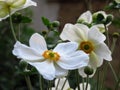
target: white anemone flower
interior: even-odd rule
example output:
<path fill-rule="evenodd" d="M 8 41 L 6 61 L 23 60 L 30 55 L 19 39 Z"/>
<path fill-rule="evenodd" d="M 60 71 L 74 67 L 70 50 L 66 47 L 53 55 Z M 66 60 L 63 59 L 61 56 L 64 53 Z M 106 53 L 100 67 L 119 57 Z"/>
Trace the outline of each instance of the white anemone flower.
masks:
<path fill-rule="evenodd" d="M 68 40 L 73 42 L 73 41 L 78 43 L 79 44 L 78 48 L 79 50 L 83 50 L 85 53 L 89 54 L 89 65 L 87 65 L 94 69 L 94 73 L 96 69 L 96 68 L 101 66 L 103 62 L 103 58 L 104 59 L 108 61 L 111 61 L 112 60 L 111 53 L 111 52 L 107 46 L 104 42 L 106 38 L 98 29 L 98 28 L 95 27 L 89 28 L 85 25 L 83 24 L 74 24 L 76 25 L 70 24 L 66 24 L 60 36 L 61 39 L 64 40 Z M 84 68 L 80 68 L 82 69 L 79 69 L 79 72 L 81 76 L 86 77 L 86 74 L 84 72 Z"/>
<path fill-rule="evenodd" d="M 31 6 L 36 6 L 37 5 L 36 2 L 35 2 L 31 0 L 0 0 L 0 21 L 7 18 L 7 16 L 8 18 L 10 14 L 11 15 L 17 11 L 28 7 Z"/>
<path fill-rule="evenodd" d="M 13 54 L 19 58 L 22 59 L 31 65 L 34 66 L 43 77 L 48 80 L 52 80 L 56 77 L 59 77 L 66 76 L 68 72 L 68 70 L 72 70 L 77 68 L 81 68 L 88 65 L 89 58 L 88 54 L 84 53 L 82 50 L 76 51 L 78 47 L 78 44 L 74 42 L 62 43 L 58 44 L 53 50 L 48 50 L 47 47 L 46 43 L 44 39 L 40 34 L 36 33 L 32 35 L 29 41 L 29 45 L 31 46 L 27 46 L 23 44 L 21 44 L 18 40 L 14 46 L 13 53 Z"/>

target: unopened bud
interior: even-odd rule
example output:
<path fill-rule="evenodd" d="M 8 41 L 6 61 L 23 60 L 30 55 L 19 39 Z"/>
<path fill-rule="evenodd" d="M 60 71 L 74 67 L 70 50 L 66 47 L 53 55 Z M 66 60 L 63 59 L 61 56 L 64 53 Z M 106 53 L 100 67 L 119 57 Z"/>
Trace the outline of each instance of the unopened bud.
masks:
<path fill-rule="evenodd" d="M 84 70 L 85 74 L 90 75 L 94 74 L 93 73 L 93 69 L 87 66 L 87 68 L 86 66 Z"/>
<path fill-rule="evenodd" d="M 120 35 L 118 32 L 114 32 L 112 36 L 115 38 L 118 38 Z"/>
<path fill-rule="evenodd" d="M 28 64 L 26 64 L 28 63 L 23 60 L 22 59 L 19 63 L 20 68 L 23 70 L 25 70 Z"/>
<path fill-rule="evenodd" d="M 60 22 L 58 21 L 53 21 L 52 25 L 54 26 L 52 27 L 59 27 L 60 26 Z"/>

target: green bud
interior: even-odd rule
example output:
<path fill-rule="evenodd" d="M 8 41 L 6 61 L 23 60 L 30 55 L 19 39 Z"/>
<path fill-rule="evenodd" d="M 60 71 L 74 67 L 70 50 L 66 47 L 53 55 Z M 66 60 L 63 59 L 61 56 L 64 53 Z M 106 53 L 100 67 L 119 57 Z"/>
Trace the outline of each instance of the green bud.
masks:
<path fill-rule="evenodd" d="M 49 32 L 46 30 L 42 30 L 41 34 L 42 32 L 42 35 L 45 35 Z"/>
<path fill-rule="evenodd" d="M 110 15 L 108 15 L 106 19 L 104 25 L 105 23 L 105 25 L 110 23 L 111 21 L 112 23 L 113 17 L 110 13 Z"/>
<path fill-rule="evenodd" d="M 103 14 L 99 13 L 94 13 L 93 16 L 93 22 L 96 23 L 102 23 L 103 22 L 105 18 Z"/>
<path fill-rule="evenodd" d="M 58 21 L 53 21 L 52 26 L 55 27 L 59 27 L 60 26 L 60 22 Z"/>
<path fill-rule="evenodd" d="M 112 36 L 115 38 L 118 38 L 120 35 L 118 32 L 114 32 Z"/>
<path fill-rule="evenodd" d="M 93 73 L 93 69 L 87 66 L 87 68 L 86 66 L 84 70 L 85 74 L 90 75 L 94 74 Z"/>
<path fill-rule="evenodd" d="M 22 59 L 19 63 L 20 68 L 23 70 L 25 70 L 28 64 L 26 64 L 28 63 L 23 60 Z"/>

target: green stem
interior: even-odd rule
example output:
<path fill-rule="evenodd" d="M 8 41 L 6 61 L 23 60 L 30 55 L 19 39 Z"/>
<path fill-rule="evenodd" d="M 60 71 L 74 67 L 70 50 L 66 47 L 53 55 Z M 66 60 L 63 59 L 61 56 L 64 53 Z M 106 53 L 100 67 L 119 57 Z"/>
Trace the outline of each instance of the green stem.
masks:
<path fill-rule="evenodd" d="M 116 85 L 115 90 L 118 90 L 119 89 L 120 81 L 120 76 Z"/>
<path fill-rule="evenodd" d="M 58 84 L 59 86 L 60 79 L 58 79 L 58 82 L 55 90 L 59 89 L 58 88 Z"/>
<path fill-rule="evenodd" d="M 52 90 L 51 84 L 52 86 L 52 81 L 49 81 L 49 90 Z"/>
<path fill-rule="evenodd" d="M 29 90 L 33 90 L 32 85 L 30 79 L 30 77 L 26 75 L 25 74 L 25 78 L 27 86 Z"/>
<path fill-rule="evenodd" d="M 15 32 L 12 21 L 12 18 L 10 14 L 9 13 L 10 25 L 13 36 L 15 40 L 16 42 L 17 40 Z"/>
<path fill-rule="evenodd" d="M 86 86 L 85 90 L 87 90 L 89 81 L 89 75 L 87 75 L 86 82 Z"/>
<path fill-rule="evenodd" d="M 63 90 L 64 87 L 67 81 L 67 77 L 66 80 L 65 80 L 63 85 L 61 89 L 62 90 Z"/>
<path fill-rule="evenodd" d="M 97 90 L 99 90 L 99 79 L 100 75 L 99 77 L 100 71 L 98 69 L 97 74 Z"/>
<path fill-rule="evenodd" d="M 114 76 L 116 83 L 118 80 L 118 78 L 115 72 L 115 71 L 112 66 L 110 62 L 108 62 L 108 64 L 110 67 Z"/>
<path fill-rule="evenodd" d="M 40 86 L 40 90 L 44 90 L 42 88 L 42 78 L 43 77 L 39 76 L 39 80 Z"/>
<path fill-rule="evenodd" d="M 82 85 L 83 90 L 85 90 L 84 87 L 84 78 L 82 78 L 82 83 L 83 87 Z"/>
<path fill-rule="evenodd" d="M 76 70 L 75 73 L 76 73 L 77 83 L 78 90 L 80 90 L 79 81 L 79 77 L 78 70 Z"/>
<path fill-rule="evenodd" d="M 103 87 L 105 79 L 106 73 L 107 73 L 108 65 L 109 64 L 105 63 L 104 71 L 103 72 L 103 76 L 101 81 L 101 85 L 100 90 L 103 90 Z"/>

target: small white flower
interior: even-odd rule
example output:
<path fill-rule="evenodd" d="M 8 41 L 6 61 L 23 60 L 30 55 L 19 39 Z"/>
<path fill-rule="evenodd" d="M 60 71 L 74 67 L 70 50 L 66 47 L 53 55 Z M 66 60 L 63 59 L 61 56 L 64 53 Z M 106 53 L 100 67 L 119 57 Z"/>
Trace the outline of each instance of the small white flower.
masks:
<path fill-rule="evenodd" d="M 8 18 L 10 14 L 11 15 L 17 11 L 28 7 L 31 6 L 36 6 L 37 5 L 34 1 L 30 0 L 0 0 L 0 21 L 7 18 L 7 16 Z"/>
<path fill-rule="evenodd" d="M 89 54 L 89 65 L 87 65 L 94 69 L 94 73 L 96 69 L 96 68 L 102 65 L 103 61 L 103 59 L 108 60 L 106 61 L 110 61 L 112 60 L 111 56 L 111 52 L 107 46 L 104 42 L 106 38 L 98 29 L 98 28 L 95 27 L 89 28 L 85 25 L 83 24 L 74 24 L 76 25 L 70 24 L 66 24 L 60 36 L 62 40 L 67 40 L 77 42 L 79 44 L 78 49 L 82 50 L 88 54 Z M 80 68 L 82 69 L 79 69 L 80 76 L 81 75 L 84 77 L 86 77 L 86 75 L 83 71 L 85 70 L 80 70 L 85 68 Z"/>
<path fill-rule="evenodd" d="M 30 47 L 26 46 L 27 45 L 21 44 L 18 40 L 14 46 L 13 53 L 13 54 L 19 58 L 23 59 L 31 65 L 35 67 L 38 71 L 45 79 L 52 80 L 56 77 L 62 77 L 67 75 L 68 70 L 72 70 L 77 68 L 81 68 L 88 65 L 89 58 L 87 53 L 86 55 L 83 51 L 76 51 L 78 47 L 78 44 L 74 42 L 62 43 L 58 44 L 53 50 L 48 50 L 47 47 L 46 43 L 43 37 L 37 33 L 36 33 L 32 35 L 29 41 L 29 43 Z"/>

